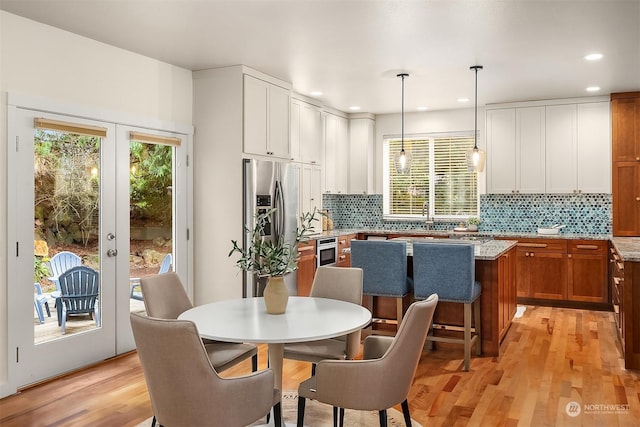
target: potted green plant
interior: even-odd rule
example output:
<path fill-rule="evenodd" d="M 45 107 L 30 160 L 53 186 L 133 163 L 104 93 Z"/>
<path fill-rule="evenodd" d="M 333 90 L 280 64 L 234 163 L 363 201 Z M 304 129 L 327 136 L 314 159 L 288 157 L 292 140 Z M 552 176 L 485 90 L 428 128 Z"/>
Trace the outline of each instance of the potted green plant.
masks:
<path fill-rule="evenodd" d="M 478 226 L 480 223 L 481 222 L 479 218 L 477 217 L 470 217 L 467 222 L 467 227 L 468 231 L 476 231 L 478 230 Z"/>
<path fill-rule="evenodd" d="M 284 275 L 297 270 L 297 262 L 299 255 L 297 248 L 297 242 L 308 240 L 308 236 L 312 231 L 312 222 L 317 221 L 316 212 L 306 213 L 300 217 L 300 226 L 296 231 L 295 241 L 286 241 L 283 236 L 276 240 L 265 238 L 264 230 L 276 208 L 273 208 L 264 212 L 256 214 L 254 227 L 250 230 L 245 224 L 244 231 L 250 235 L 250 245 L 245 249 L 241 247 L 236 240 L 232 240 L 232 248 L 229 254 L 230 257 L 235 253 L 241 254 L 235 265 L 244 271 L 256 273 L 260 277 L 268 277 L 268 282 L 264 291 L 264 295 L 267 312 L 271 314 L 281 314 L 285 312 L 288 299 L 288 292 L 284 283 Z"/>

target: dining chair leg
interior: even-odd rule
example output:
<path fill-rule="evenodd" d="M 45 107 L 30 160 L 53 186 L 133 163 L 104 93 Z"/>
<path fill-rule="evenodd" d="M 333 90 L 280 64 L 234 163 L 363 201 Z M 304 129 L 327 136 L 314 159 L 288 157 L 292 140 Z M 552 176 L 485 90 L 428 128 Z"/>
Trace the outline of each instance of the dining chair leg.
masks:
<path fill-rule="evenodd" d="M 151 427 L 155 427 L 156 423 L 156 418 L 154 414 L 151 425 Z"/>
<path fill-rule="evenodd" d="M 475 328 L 477 337 L 476 346 L 476 354 L 481 357 L 482 354 L 482 348 L 481 321 L 480 300 L 479 296 L 474 303 Z"/>
<path fill-rule="evenodd" d="M 312 363 L 311 370 L 311 375 L 314 376 L 315 376 L 316 370 L 316 363 Z"/>
<path fill-rule="evenodd" d="M 405 398 L 401 405 L 404 417 L 406 427 L 412 427 L 411 417 L 408 402 Z"/>
<path fill-rule="evenodd" d="M 338 407 L 334 406 L 333 407 L 333 427 L 338 427 Z"/>
<path fill-rule="evenodd" d="M 345 409 L 341 407 L 340 409 L 339 418 L 339 426 L 342 427 L 344 426 L 344 421 Z"/>
<path fill-rule="evenodd" d="M 387 427 L 387 413 L 386 409 L 379 411 L 379 415 L 380 427 Z"/>
<path fill-rule="evenodd" d="M 282 423 L 282 419 L 281 402 L 276 403 L 273 408 L 274 416 L 274 426 L 277 427 L 281 427 Z"/>
<path fill-rule="evenodd" d="M 305 398 L 303 397 L 299 397 L 298 400 L 297 421 L 297 427 L 303 427 L 304 423 L 305 400 Z"/>
<path fill-rule="evenodd" d="M 469 371 L 470 362 L 471 342 L 471 304 L 464 303 L 464 370 Z"/>
<path fill-rule="evenodd" d="M 258 368 L 258 359 L 257 354 L 252 356 L 251 361 L 252 368 L 252 372 L 257 372 Z"/>

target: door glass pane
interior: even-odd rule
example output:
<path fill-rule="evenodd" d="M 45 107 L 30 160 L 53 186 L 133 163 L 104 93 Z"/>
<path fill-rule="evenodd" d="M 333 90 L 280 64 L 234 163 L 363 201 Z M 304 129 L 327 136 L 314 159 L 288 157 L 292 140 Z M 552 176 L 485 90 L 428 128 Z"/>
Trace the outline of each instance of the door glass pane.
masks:
<path fill-rule="evenodd" d="M 36 129 L 34 141 L 34 296 L 34 340 L 36 344 L 95 329 L 99 323 L 100 289 L 99 283 L 100 259 L 99 255 L 100 193 L 100 138 L 52 130 Z M 69 276 L 65 274 L 70 268 L 81 265 L 90 268 L 88 275 L 76 274 Z M 88 285 L 97 275 L 98 289 Z M 61 332 L 64 325 L 65 335 Z"/>
<path fill-rule="evenodd" d="M 174 150 L 172 146 L 136 141 L 130 141 L 130 148 L 130 312 L 144 312 L 145 310 L 139 283 L 140 278 L 173 270 L 173 160 Z"/>

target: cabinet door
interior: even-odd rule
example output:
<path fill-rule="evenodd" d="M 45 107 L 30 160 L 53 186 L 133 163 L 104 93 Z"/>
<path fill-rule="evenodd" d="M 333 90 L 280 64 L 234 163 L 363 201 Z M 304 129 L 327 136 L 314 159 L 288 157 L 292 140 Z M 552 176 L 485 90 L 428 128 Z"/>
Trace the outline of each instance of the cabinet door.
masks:
<path fill-rule="evenodd" d="M 488 193 L 511 193 L 515 191 L 516 187 L 516 150 L 515 139 L 516 129 L 515 108 L 506 108 L 508 109 L 487 110 L 486 116 L 487 160 L 488 158 L 487 179 Z"/>
<path fill-rule="evenodd" d="M 605 303 L 608 301 L 607 286 L 607 268 L 606 241 L 595 245 L 588 242 L 584 242 L 576 246 L 575 252 L 568 255 L 568 299 L 572 301 L 580 301 Z"/>
<path fill-rule="evenodd" d="M 303 137 L 302 122 L 302 102 L 293 98 L 291 99 L 290 114 L 290 141 L 291 159 L 294 161 L 302 161 L 301 146 Z"/>
<path fill-rule="evenodd" d="M 614 98 L 614 94 L 612 94 L 612 128 L 613 150 L 613 161 L 640 161 L 640 92 L 637 97 Z"/>
<path fill-rule="evenodd" d="M 611 193 L 611 148 L 610 113 L 609 102 L 599 102 L 597 103 L 586 103 L 577 105 L 577 189 L 584 193 Z"/>
<path fill-rule="evenodd" d="M 348 179 L 349 145 L 349 136 L 348 121 L 346 118 L 338 117 L 337 130 L 336 155 L 335 162 L 336 160 L 336 189 L 337 193 L 342 194 L 348 193 Z"/>
<path fill-rule="evenodd" d="M 310 203 L 310 212 L 317 210 L 322 210 L 322 176 L 321 178 L 322 171 L 320 166 L 314 165 L 311 168 L 311 173 L 310 194 L 311 198 Z"/>
<path fill-rule="evenodd" d="M 300 190 L 300 215 L 305 213 L 312 212 L 315 210 L 321 210 L 322 206 L 321 185 L 321 171 L 320 167 L 315 165 L 303 164 L 302 167 Z M 313 227 L 317 232 L 321 231 L 321 221 L 318 221 Z"/>
<path fill-rule="evenodd" d="M 516 172 L 516 191 L 523 193 L 544 193 L 545 189 L 545 111 L 544 107 L 516 108 L 516 157 L 517 161 Z"/>
<path fill-rule="evenodd" d="M 267 155 L 268 117 L 268 98 L 269 94 L 268 83 L 248 75 L 244 75 L 244 152 L 254 154 L 263 155 Z"/>
<path fill-rule="evenodd" d="M 577 109 L 575 104 L 561 105 L 547 106 L 545 116 L 545 133 L 546 155 L 545 167 L 546 171 L 546 193 L 571 193 L 577 191 L 577 160 L 576 156 L 577 146 L 576 123 Z"/>
<path fill-rule="evenodd" d="M 532 297 L 546 299 L 563 300 L 567 300 L 567 271 L 566 254 L 560 253 L 530 252 L 528 258 L 530 278 L 530 286 Z"/>
<path fill-rule="evenodd" d="M 289 90 L 274 85 L 268 84 L 268 129 L 267 150 L 268 154 L 277 157 L 287 159 L 291 158 L 289 135 L 290 128 L 289 119 L 290 97 Z"/>
<path fill-rule="evenodd" d="M 337 134 L 338 136 L 338 117 L 331 114 L 324 114 L 324 159 L 323 163 L 324 177 L 324 192 L 329 193 L 337 193 L 336 178 Z"/>
<path fill-rule="evenodd" d="M 529 253 L 517 250 L 516 253 L 516 296 L 525 298 L 532 297 L 533 295 L 530 289 L 530 276 L 529 272 L 530 268 L 528 261 Z"/>
<path fill-rule="evenodd" d="M 613 162 L 613 169 L 612 201 L 613 215 L 613 236 L 636 236 L 640 235 L 640 164 L 637 162 Z"/>
<path fill-rule="evenodd" d="M 349 126 L 349 193 L 354 194 L 368 194 L 373 193 L 374 189 L 373 178 L 373 156 L 375 137 L 375 124 L 374 120 L 367 118 L 358 118 L 354 119 L 350 119 Z"/>
<path fill-rule="evenodd" d="M 309 296 L 316 270 L 316 241 L 309 241 L 307 242 L 300 242 L 298 245 L 298 249 L 300 258 L 298 259 L 297 282 L 297 296 Z"/>
<path fill-rule="evenodd" d="M 301 142 L 300 149 L 303 162 L 320 165 L 321 163 L 322 133 L 322 118 L 320 108 L 306 103 L 302 105 L 301 114 Z"/>

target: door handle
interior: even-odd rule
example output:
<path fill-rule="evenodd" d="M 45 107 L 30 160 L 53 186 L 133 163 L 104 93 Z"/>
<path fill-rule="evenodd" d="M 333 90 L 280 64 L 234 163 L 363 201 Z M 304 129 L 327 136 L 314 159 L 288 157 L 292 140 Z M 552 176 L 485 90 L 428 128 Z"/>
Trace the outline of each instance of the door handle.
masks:
<path fill-rule="evenodd" d="M 117 256 L 118 252 L 118 251 L 114 249 L 110 249 L 108 250 L 107 251 L 107 256 L 109 257 L 113 257 Z"/>

